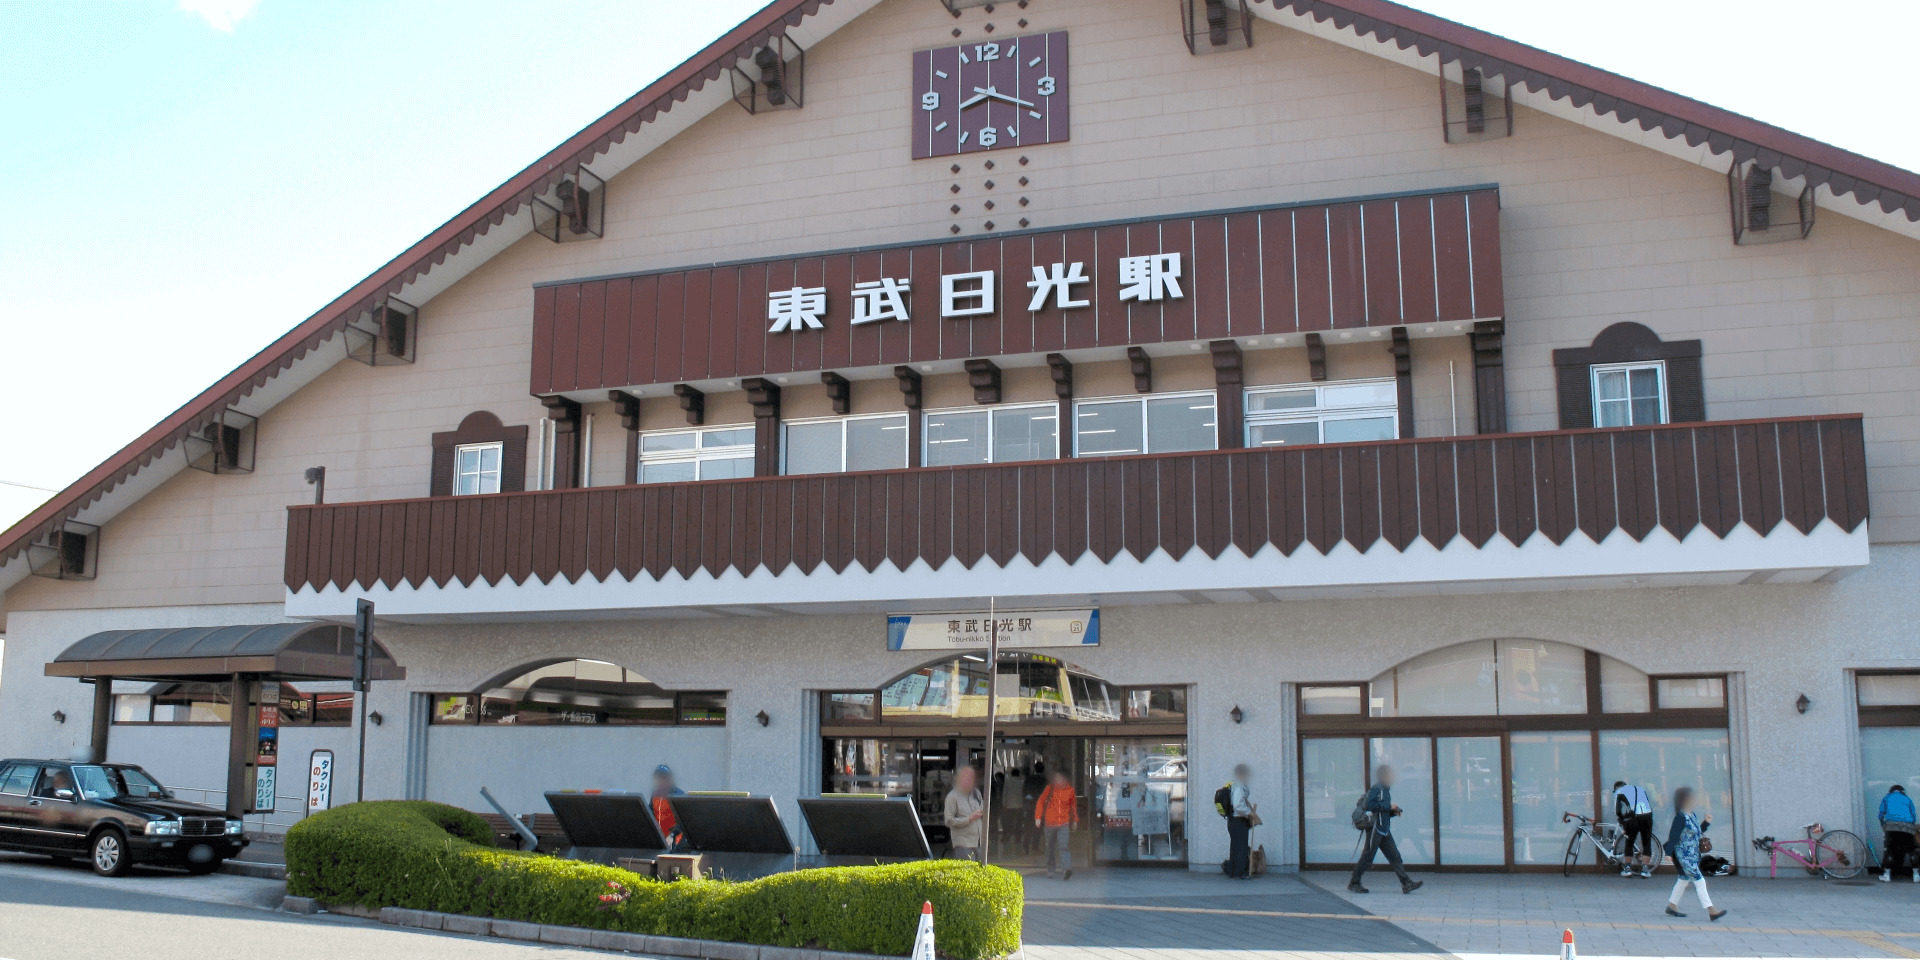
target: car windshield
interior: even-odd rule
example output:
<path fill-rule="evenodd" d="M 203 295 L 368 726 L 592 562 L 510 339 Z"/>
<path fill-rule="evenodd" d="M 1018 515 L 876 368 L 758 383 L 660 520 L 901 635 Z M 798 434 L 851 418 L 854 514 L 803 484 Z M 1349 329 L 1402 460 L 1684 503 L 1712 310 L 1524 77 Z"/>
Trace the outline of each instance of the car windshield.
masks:
<path fill-rule="evenodd" d="M 113 799 L 123 797 L 133 799 L 158 799 L 170 796 L 165 789 L 142 770 L 133 767 L 76 765 L 72 769 L 82 797 L 86 799 Z"/>

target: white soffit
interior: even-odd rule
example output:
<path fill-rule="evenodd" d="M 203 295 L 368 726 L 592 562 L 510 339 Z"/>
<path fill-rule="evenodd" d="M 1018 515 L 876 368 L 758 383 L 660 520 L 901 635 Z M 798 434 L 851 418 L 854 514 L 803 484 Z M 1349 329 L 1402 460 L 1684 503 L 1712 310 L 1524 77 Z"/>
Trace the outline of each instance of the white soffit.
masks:
<path fill-rule="evenodd" d="M 1545 91 L 1514 84 L 1512 90 L 1514 103 L 1628 141 L 1725 175 L 1731 163 L 1727 154 L 1713 152 L 1705 142 L 1692 146 L 1682 137 L 1668 137 L 1657 128 L 1643 131 L 1637 123 L 1624 122 L 1589 107 L 1575 107 L 1570 99 L 1554 99 Z M 1331 20 L 1319 21 L 1306 14 L 1260 5 L 1251 8 L 1256 17 L 1421 71 L 1430 76 L 1438 76 L 1441 65 L 1438 55 L 1427 55 L 1361 34 L 1356 27 L 1338 28 Z M 1914 239 L 1920 239 L 1920 222 L 1910 221 L 1902 211 L 1883 212 L 1877 203 L 1865 204 L 1834 195 L 1824 184 L 1813 191 L 1817 206 Z M 1775 179 L 1775 192 L 1796 197 L 1805 184 L 1804 177 Z"/>

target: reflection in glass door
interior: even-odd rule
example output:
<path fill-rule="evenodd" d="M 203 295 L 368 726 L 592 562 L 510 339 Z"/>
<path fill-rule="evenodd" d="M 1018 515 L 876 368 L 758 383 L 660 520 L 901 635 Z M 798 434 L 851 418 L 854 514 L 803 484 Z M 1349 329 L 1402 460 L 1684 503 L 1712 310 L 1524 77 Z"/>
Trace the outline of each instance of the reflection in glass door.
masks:
<path fill-rule="evenodd" d="M 1184 862 L 1186 858 L 1186 830 L 1189 805 L 1188 763 L 1185 740 L 1171 742 L 1155 739 L 1095 739 L 1091 756 L 1092 814 L 1089 824 L 1096 859 L 1105 862 Z"/>
<path fill-rule="evenodd" d="M 1560 864 L 1564 858 L 1569 830 L 1560 817 L 1567 811 L 1593 816 L 1594 800 L 1592 733 L 1586 731 L 1570 732 L 1516 732 L 1508 735 L 1512 770 L 1512 861 L 1516 866 Z"/>
<path fill-rule="evenodd" d="M 1433 864 L 1435 860 L 1434 786 L 1432 756 L 1433 741 L 1425 736 L 1371 739 L 1368 779 L 1370 784 L 1381 766 L 1391 766 L 1396 780 L 1391 790 L 1392 801 L 1404 811 L 1393 820 L 1391 831 L 1406 864 Z"/>
<path fill-rule="evenodd" d="M 1365 740 L 1358 738 L 1310 738 L 1302 741 L 1301 782 L 1302 840 L 1304 861 L 1308 863 L 1352 862 L 1358 854 L 1358 833 L 1352 825 L 1349 813 L 1354 803 L 1365 790 L 1367 781 Z M 1211 790 L 1202 789 L 1202 793 L 1210 796 Z"/>
<path fill-rule="evenodd" d="M 1505 825 L 1501 744 L 1499 736 L 1441 737 L 1435 742 L 1438 759 L 1438 818 L 1442 839 L 1439 862 L 1448 865 L 1500 865 L 1505 863 Z"/>

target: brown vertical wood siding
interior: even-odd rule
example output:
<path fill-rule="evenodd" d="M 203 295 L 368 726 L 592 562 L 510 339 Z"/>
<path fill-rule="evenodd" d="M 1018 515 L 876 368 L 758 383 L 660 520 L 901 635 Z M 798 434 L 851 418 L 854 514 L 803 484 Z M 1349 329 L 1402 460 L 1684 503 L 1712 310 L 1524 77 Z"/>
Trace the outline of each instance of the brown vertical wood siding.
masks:
<path fill-rule="evenodd" d="M 1343 541 L 1363 552 L 1383 539 L 1397 551 L 1422 538 L 1439 548 L 1462 536 L 1478 548 L 1499 536 L 1519 545 L 1537 534 L 1561 544 L 1577 528 L 1598 541 L 1618 528 L 1639 541 L 1658 526 L 1681 538 L 1701 525 L 1720 538 L 1741 522 L 1764 534 L 1783 522 L 1804 533 L 1826 518 L 1850 532 L 1867 519 L 1867 478 L 1861 417 L 1840 416 L 1078 460 L 522 493 L 290 508 L 285 573 L 288 588 L 410 585 L 619 577 L 626 579 L 740 571 L 895 566 L 1006 565 L 1017 555 L 1036 563 L 1054 553 L 1071 563 L 1089 552 L 1105 563 L 1123 552 L 1141 560 L 1160 548 L 1179 558 L 1195 548 L 1214 558 L 1233 546 L 1250 555 L 1269 545 L 1289 556 L 1306 544 L 1324 554 Z"/>
<path fill-rule="evenodd" d="M 1015 234 L 981 240 L 938 242 L 550 284 L 536 290 L 530 390 L 539 395 L 874 365 L 968 359 L 1066 349 L 1497 318 L 1503 313 L 1497 188 L 1484 187 Z M 1181 252 L 1183 299 L 1149 303 L 1119 301 L 1121 256 Z M 938 316 L 941 274 L 997 270 L 997 313 L 945 321 Z M 766 294 L 796 286 L 825 287 L 829 303 L 822 330 L 768 333 Z M 911 280 L 910 321 L 850 325 L 852 286 L 889 277 Z M 1032 266 L 1084 261 L 1090 281 L 1072 292 L 1091 307 L 1027 311 Z"/>

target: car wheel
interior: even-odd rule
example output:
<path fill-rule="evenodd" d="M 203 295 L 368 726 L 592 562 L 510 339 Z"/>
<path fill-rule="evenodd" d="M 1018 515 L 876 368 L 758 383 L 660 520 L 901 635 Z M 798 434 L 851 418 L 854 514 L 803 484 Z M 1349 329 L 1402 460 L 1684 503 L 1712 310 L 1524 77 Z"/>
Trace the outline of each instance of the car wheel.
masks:
<path fill-rule="evenodd" d="M 206 862 L 185 864 L 185 868 L 190 875 L 206 875 L 217 871 L 225 860 L 215 859 Z"/>
<path fill-rule="evenodd" d="M 129 855 L 124 837 L 117 830 L 107 829 L 96 834 L 90 844 L 89 857 L 94 872 L 102 876 L 113 877 L 123 875 L 129 867 Z"/>

